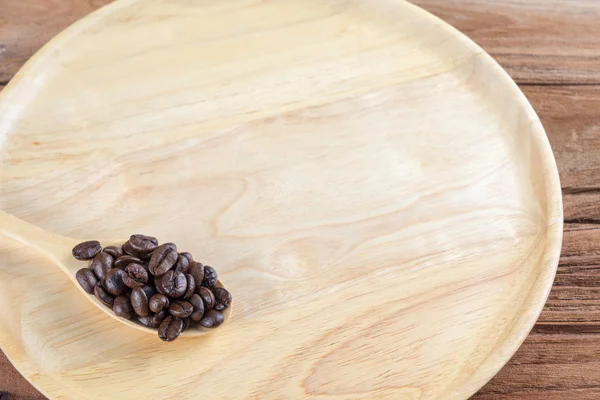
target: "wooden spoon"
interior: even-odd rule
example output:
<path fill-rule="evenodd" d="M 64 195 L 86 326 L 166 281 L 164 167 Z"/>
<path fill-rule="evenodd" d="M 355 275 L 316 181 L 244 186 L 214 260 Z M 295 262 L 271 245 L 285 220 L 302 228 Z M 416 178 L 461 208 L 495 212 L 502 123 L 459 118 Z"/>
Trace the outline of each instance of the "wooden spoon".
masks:
<path fill-rule="evenodd" d="M 85 292 L 76 279 L 77 270 L 87 267 L 86 263 L 75 259 L 72 255 L 72 250 L 75 245 L 84 241 L 55 234 L 44 230 L 39 227 L 24 221 L 12 215 L 0 210 L 0 234 L 37 250 L 48 258 L 64 272 L 85 297 L 105 313 L 114 319 L 127 326 L 138 330 L 157 335 L 157 330 L 145 326 L 137 322 L 116 316 L 112 310 L 101 303 L 96 297 Z M 183 331 L 181 337 L 201 336 L 215 330 L 197 326 Z M 121 245 L 127 241 L 112 241 L 101 242 L 104 248 L 108 245 Z M 232 305 L 222 312 L 226 323 L 231 314 Z M 217 286 L 224 287 L 219 280 Z"/>

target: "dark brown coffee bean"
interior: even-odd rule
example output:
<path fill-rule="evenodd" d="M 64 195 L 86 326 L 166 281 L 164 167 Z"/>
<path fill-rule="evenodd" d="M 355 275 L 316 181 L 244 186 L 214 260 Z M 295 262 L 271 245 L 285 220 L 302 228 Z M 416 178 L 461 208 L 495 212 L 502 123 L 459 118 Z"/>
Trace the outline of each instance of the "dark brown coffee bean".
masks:
<path fill-rule="evenodd" d="M 214 309 L 220 311 L 226 309 L 230 306 L 232 299 L 231 293 L 224 288 L 217 287 L 213 291 L 214 296 L 215 294 L 215 299 L 216 303 Z"/>
<path fill-rule="evenodd" d="M 106 306 L 112 309 L 114 303 L 115 297 L 110 294 L 99 284 L 95 286 L 94 290 L 94 294 L 98 300 Z"/>
<path fill-rule="evenodd" d="M 181 333 L 183 329 L 183 322 L 181 318 L 176 317 L 172 316 L 169 316 L 163 320 L 158 329 L 158 335 L 161 340 L 170 342 L 176 339 Z"/>
<path fill-rule="evenodd" d="M 177 251 L 177 247 L 174 243 L 168 242 L 166 243 L 165 243 L 161 246 L 165 246 L 171 248 L 176 251 Z"/>
<path fill-rule="evenodd" d="M 145 285 L 148 281 L 148 273 L 142 265 L 134 263 L 131 263 L 126 267 L 122 276 L 123 281 L 128 287 L 133 288 Z"/>
<path fill-rule="evenodd" d="M 132 306 L 131 302 L 128 296 L 122 295 L 116 297 L 113 306 L 113 310 L 116 316 L 127 319 L 131 319 L 134 314 L 134 310 Z"/>
<path fill-rule="evenodd" d="M 115 296 L 119 296 L 125 294 L 129 289 L 123 281 L 123 271 L 117 268 L 113 268 L 108 272 L 106 277 L 104 281 L 104 287 L 107 292 Z"/>
<path fill-rule="evenodd" d="M 95 275 L 91 269 L 87 268 L 83 268 L 76 272 L 76 279 L 85 292 L 90 293 L 88 294 L 93 294 L 94 288 L 98 283 L 98 281 Z"/>
<path fill-rule="evenodd" d="M 191 297 L 195 292 L 196 286 L 194 277 L 190 274 L 186 274 L 187 284 L 187 289 L 184 295 L 183 296 L 184 299 L 190 299 Z"/>
<path fill-rule="evenodd" d="M 205 315 L 200 322 L 200 325 L 206 328 L 215 328 L 222 324 L 224 322 L 224 318 L 222 314 L 218 311 L 214 310 L 209 310 Z"/>
<path fill-rule="evenodd" d="M 179 255 L 184 256 L 188 261 L 190 265 L 194 260 L 192 255 L 188 252 L 181 252 L 183 253 L 179 253 Z"/>
<path fill-rule="evenodd" d="M 164 319 L 170 315 L 167 309 L 165 309 L 160 312 L 156 313 L 152 318 L 153 318 L 153 324 L 157 326 L 158 327 Z"/>
<path fill-rule="evenodd" d="M 138 317 L 137 319 L 141 324 L 150 328 L 158 328 L 159 324 L 155 324 L 154 317 L 155 316 L 150 315 L 148 316 L 142 317 Z"/>
<path fill-rule="evenodd" d="M 215 269 L 209 266 L 205 266 L 204 269 L 204 279 L 202 282 L 202 286 L 204 286 L 212 290 L 215 288 L 217 283 L 218 279 L 217 273 Z"/>
<path fill-rule="evenodd" d="M 184 274 L 180 272 L 170 270 L 165 273 L 161 278 L 157 288 L 160 292 L 169 296 L 169 297 L 176 298 L 182 297 L 187 291 L 187 280 Z"/>
<path fill-rule="evenodd" d="M 136 257 L 129 255 L 123 255 L 115 260 L 114 263 L 114 268 L 125 269 L 129 264 L 133 263 L 142 264 L 142 260 Z"/>
<path fill-rule="evenodd" d="M 175 265 L 174 270 L 182 272 L 186 275 L 188 273 L 190 268 L 190 264 L 187 258 L 181 255 L 179 255 L 177 261 Z"/>
<path fill-rule="evenodd" d="M 185 318 L 189 317 L 192 313 L 194 309 L 193 305 L 189 302 L 184 300 L 178 300 L 169 306 L 169 313 L 174 316 L 181 318 Z"/>
<path fill-rule="evenodd" d="M 174 266 L 178 259 L 178 255 L 176 251 L 167 243 L 160 246 L 153 252 L 148 265 L 151 273 L 156 276 L 159 276 L 164 274 Z"/>
<path fill-rule="evenodd" d="M 162 294 L 156 294 L 150 298 L 149 307 L 151 311 L 157 313 L 168 307 L 170 303 L 168 297 Z"/>
<path fill-rule="evenodd" d="M 182 332 L 188 329 L 190 324 L 190 320 L 189 318 L 186 318 L 182 319 L 183 323 Z"/>
<path fill-rule="evenodd" d="M 213 309 L 216 303 L 214 293 L 213 295 L 212 291 L 205 287 L 201 287 L 197 292 L 203 300 L 205 308 L 205 312 Z"/>
<path fill-rule="evenodd" d="M 88 241 L 77 244 L 72 250 L 73 257 L 79 260 L 89 260 L 94 258 L 102 249 L 101 244 L 97 241 Z"/>
<path fill-rule="evenodd" d="M 190 265 L 189 272 L 194 278 L 196 286 L 198 290 L 201 286 L 204 279 L 204 273 L 205 275 L 204 266 L 202 263 L 193 261 Z"/>
<path fill-rule="evenodd" d="M 193 294 L 189 301 L 193 306 L 194 310 L 190 317 L 193 321 L 198 322 L 203 318 L 205 310 L 204 303 L 202 299 L 198 294 Z"/>
<path fill-rule="evenodd" d="M 146 293 L 146 297 L 149 299 L 150 299 L 157 293 L 155 288 L 153 285 L 149 284 L 148 284 L 141 287 L 144 291 Z"/>
<path fill-rule="evenodd" d="M 158 245 L 158 241 L 156 238 L 139 234 L 136 234 L 131 236 L 128 242 L 128 247 L 135 253 L 134 255 L 140 256 L 144 258 L 156 249 Z"/>
<path fill-rule="evenodd" d="M 105 252 L 111 255 L 115 260 L 120 257 L 124 254 L 121 248 L 116 246 L 106 246 L 103 250 L 103 252 Z"/>
<path fill-rule="evenodd" d="M 142 287 L 137 287 L 132 290 L 130 299 L 133 308 L 136 314 L 142 317 L 150 316 L 149 300 L 145 292 Z"/>
<path fill-rule="evenodd" d="M 95 256 L 90 265 L 90 269 L 94 272 L 97 278 L 101 281 L 105 279 L 108 272 L 112 267 L 114 259 L 109 253 L 105 252 L 100 252 Z"/>

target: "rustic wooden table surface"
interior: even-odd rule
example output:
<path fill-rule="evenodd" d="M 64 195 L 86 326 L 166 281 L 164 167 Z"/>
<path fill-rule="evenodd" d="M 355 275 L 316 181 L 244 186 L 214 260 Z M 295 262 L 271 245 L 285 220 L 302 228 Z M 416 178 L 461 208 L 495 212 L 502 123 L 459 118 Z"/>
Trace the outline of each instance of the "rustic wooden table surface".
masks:
<path fill-rule="evenodd" d="M 546 128 L 557 160 L 562 182 L 565 211 L 565 233 L 562 255 L 557 277 L 544 311 L 525 343 L 505 368 L 473 398 L 479 400 L 516 399 L 539 400 L 600 400 L 600 246 L 595 245 L 600 239 L 600 183 L 600 0 L 414 0 L 413 2 L 432 12 L 458 28 L 473 39 L 496 58 L 519 84 L 538 112 Z M 28 58 L 48 40 L 71 23 L 112 0 L 0 0 L 0 90 L 9 81 Z M 0 351 L 0 391 L 10 392 L 15 400 L 45 399 L 29 383 L 22 378 Z"/>

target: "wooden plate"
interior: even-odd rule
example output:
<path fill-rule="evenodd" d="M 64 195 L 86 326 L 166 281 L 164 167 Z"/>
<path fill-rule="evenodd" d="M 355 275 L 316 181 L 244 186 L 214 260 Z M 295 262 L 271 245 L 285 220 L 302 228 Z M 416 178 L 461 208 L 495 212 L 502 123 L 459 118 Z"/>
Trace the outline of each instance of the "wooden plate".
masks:
<path fill-rule="evenodd" d="M 221 0 L 121 0 L 76 23 L 39 52 L 7 87 L 0 100 L 2 208 L 44 228 L 75 237 L 123 237 L 135 231 L 155 235 L 162 241 L 172 241 L 218 269 L 235 296 L 234 316 L 228 325 L 210 337 L 162 343 L 155 337 L 128 329 L 93 308 L 58 270 L 31 251 L 2 238 L 0 276 L 0 345 L 24 376 L 46 395 L 56 399 L 299 399 L 466 399 L 491 378 L 516 350 L 534 324 L 549 291 L 558 261 L 562 230 L 561 192 L 552 153 L 540 122 L 517 86 L 487 54 L 447 24 L 400 0 Z"/>

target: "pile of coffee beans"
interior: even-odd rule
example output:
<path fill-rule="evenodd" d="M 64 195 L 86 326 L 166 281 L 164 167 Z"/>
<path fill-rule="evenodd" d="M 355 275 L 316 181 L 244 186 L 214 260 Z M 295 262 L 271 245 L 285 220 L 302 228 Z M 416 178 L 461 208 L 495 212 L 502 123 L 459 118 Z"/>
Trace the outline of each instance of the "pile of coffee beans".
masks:
<path fill-rule="evenodd" d="M 102 304 L 112 309 L 117 316 L 128 319 L 135 319 L 140 323 L 151 328 L 157 328 L 159 338 L 165 341 L 173 341 L 185 330 L 192 327 L 216 328 L 224 322 L 223 311 L 231 305 L 232 295 L 225 288 L 218 286 L 218 275 L 214 268 L 195 261 L 189 252 L 178 253 L 176 245 L 172 243 L 159 244 L 156 238 L 135 233 L 122 247 L 108 246 L 103 249 L 99 241 L 88 241 L 79 244 L 73 248 L 72 253 L 77 260 L 91 260 L 89 267 L 80 269 L 76 274 L 77 281 L 87 293 L 95 295 Z"/>

